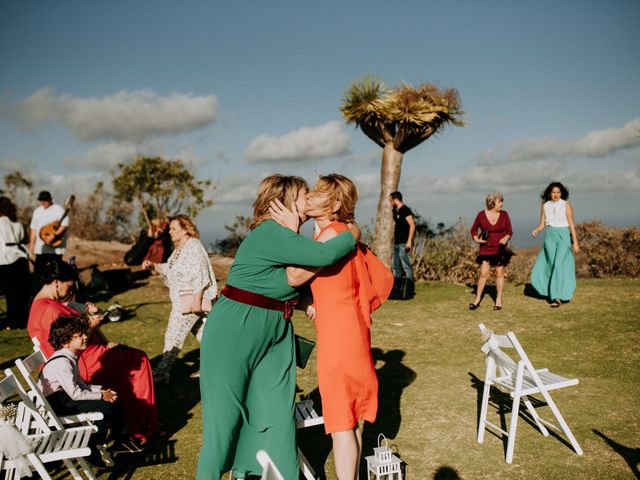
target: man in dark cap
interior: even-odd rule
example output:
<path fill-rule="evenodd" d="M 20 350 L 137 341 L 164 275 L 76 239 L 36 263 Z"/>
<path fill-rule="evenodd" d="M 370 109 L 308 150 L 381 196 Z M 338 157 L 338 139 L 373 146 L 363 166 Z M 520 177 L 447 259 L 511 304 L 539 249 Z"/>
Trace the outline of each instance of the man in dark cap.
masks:
<path fill-rule="evenodd" d="M 66 243 L 67 230 L 69 226 L 69 221 L 62 206 L 54 203 L 50 192 L 46 191 L 41 191 L 38 196 L 38 200 L 41 204 L 34 211 L 30 225 L 30 238 L 29 249 L 35 256 L 35 263 L 34 268 L 36 275 L 40 273 L 43 267 L 51 260 L 57 258 L 61 259 L 65 251 Z M 42 239 L 41 230 L 46 227 L 53 235 L 46 242 Z"/>

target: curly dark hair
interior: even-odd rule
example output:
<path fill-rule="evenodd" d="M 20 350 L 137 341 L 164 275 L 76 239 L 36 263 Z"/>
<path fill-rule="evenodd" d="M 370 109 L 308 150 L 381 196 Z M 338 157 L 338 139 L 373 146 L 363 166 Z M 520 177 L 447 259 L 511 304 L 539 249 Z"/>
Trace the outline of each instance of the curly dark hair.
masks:
<path fill-rule="evenodd" d="M 52 260 L 44 266 L 40 276 L 40 278 L 43 284 L 48 285 L 57 280 L 64 282 L 71 281 L 77 281 L 78 277 L 78 273 L 73 267 L 63 260 L 57 258 Z"/>
<path fill-rule="evenodd" d="M 0 216 L 7 216 L 11 222 L 17 222 L 17 213 L 15 204 L 6 196 L 0 196 Z"/>
<path fill-rule="evenodd" d="M 72 317 L 60 316 L 51 326 L 48 341 L 56 351 L 61 349 L 66 344 L 70 342 L 74 335 L 79 334 L 87 333 L 89 329 L 88 321 L 80 317 Z"/>
<path fill-rule="evenodd" d="M 544 202 L 551 200 L 551 193 L 554 188 L 559 188 L 561 193 L 561 198 L 566 201 L 569 197 L 569 192 L 567 188 L 563 184 L 559 182 L 551 182 L 541 194 L 540 197 Z"/>

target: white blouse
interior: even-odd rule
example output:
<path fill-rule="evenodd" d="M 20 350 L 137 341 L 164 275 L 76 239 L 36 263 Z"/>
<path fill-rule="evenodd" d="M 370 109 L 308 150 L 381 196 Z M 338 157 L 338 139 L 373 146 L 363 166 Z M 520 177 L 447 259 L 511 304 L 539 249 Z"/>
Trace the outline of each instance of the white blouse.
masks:
<path fill-rule="evenodd" d="M 7 216 L 0 216 L 0 265 L 9 265 L 21 258 L 27 258 L 26 247 L 24 244 L 22 249 L 17 244 L 19 244 L 25 240 L 24 226 L 18 222 L 11 222 Z M 6 245 L 8 244 L 13 244 L 15 245 Z"/>
<path fill-rule="evenodd" d="M 569 226 L 566 209 L 567 201 L 561 199 L 555 202 L 550 200 L 544 203 L 543 206 L 545 217 L 545 225 L 553 227 L 567 227 Z"/>

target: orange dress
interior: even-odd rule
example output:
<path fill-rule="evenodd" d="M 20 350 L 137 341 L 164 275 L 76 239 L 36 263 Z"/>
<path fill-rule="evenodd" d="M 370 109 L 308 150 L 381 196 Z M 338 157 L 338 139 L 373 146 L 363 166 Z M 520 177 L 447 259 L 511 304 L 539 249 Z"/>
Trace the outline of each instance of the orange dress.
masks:
<path fill-rule="evenodd" d="M 315 324 L 317 335 L 317 371 L 326 433 L 340 432 L 352 429 L 360 419 L 375 422 L 378 406 L 378 382 L 372 357 L 369 325 L 371 324 L 369 305 L 361 305 L 360 285 L 365 282 L 360 278 L 363 252 L 360 249 L 334 264 L 321 270 L 310 283 L 316 311 Z M 339 233 L 347 230 L 346 224 L 332 222 L 319 232 L 318 236 L 329 227 Z"/>

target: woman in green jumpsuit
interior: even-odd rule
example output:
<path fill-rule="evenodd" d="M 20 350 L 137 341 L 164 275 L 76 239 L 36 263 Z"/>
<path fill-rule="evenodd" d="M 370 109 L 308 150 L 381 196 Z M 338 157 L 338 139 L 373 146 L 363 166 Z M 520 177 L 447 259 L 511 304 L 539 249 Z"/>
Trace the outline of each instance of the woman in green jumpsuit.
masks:
<path fill-rule="evenodd" d="M 254 306 L 227 298 L 223 292 L 207 320 L 201 343 L 200 385 L 202 402 L 203 437 L 196 478 L 203 480 L 219 480 L 223 473 L 232 469 L 235 475 L 241 478 L 248 474 L 260 474 L 261 470 L 255 456 L 258 449 L 266 450 L 286 480 L 298 479 L 294 410 L 296 371 L 292 323 L 284 318 L 283 312 Z M 227 280 L 227 285 L 282 301 L 291 300 L 297 296 L 296 289 L 288 285 L 285 267 L 289 265 L 324 267 L 332 264 L 354 249 L 355 241 L 353 234 L 348 231 L 325 243 L 316 242 L 277 224 L 269 215 L 269 203 L 276 199 L 292 210 L 295 205 L 301 212 L 304 208 L 307 185 L 301 178 L 275 175 L 263 180 L 255 203 L 252 230 L 238 249 Z"/>

